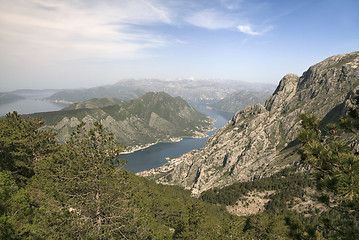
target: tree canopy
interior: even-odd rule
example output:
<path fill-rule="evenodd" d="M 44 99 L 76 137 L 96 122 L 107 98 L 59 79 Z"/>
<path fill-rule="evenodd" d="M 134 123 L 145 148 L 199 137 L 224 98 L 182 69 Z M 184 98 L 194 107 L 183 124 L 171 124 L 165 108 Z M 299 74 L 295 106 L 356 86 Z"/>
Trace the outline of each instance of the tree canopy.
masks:
<path fill-rule="evenodd" d="M 359 239 L 359 156 L 357 150 L 352 148 L 358 144 L 358 138 L 359 134 L 358 129 L 359 117 L 358 113 L 359 97 L 355 98 L 355 105 L 348 110 L 348 114 L 340 118 L 339 124 L 329 124 L 325 127 L 321 129 L 319 120 L 313 114 L 302 114 L 301 117 L 303 129 L 299 134 L 298 138 L 302 143 L 301 153 L 303 162 L 312 166 L 316 170 L 317 189 L 322 193 L 321 197 L 321 201 L 325 203 L 340 216 L 339 219 L 324 219 L 325 228 L 330 232 L 329 236 L 341 239 Z"/>

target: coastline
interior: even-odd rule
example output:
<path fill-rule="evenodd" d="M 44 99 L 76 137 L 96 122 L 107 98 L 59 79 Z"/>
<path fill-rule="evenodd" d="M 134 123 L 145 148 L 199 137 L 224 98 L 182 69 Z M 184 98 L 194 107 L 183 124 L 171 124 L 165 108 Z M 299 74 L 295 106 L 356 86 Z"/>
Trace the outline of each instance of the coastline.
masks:
<path fill-rule="evenodd" d="M 146 149 L 159 143 L 173 143 L 182 141 L 185 138 L 191 138 L 196 139 L 209 137 L 208 133 L 217 129 L 214 125 L 214 122 L 217 120 L 213 118 L 210 118 L 211 126 L 203 132 L 196 131 L 192 136 L 174 137 L 167 140 L 158 141 L 153 143 L 149 143 L 144 145 L 138 145 L 131 147 L 129 147 L 129 150 L 125 150 L 119 154 L 122 155 L 130 154 L 132 153 Z"/>
<path fill-rule="evenodd" d="M 67 104 L 73 104 L 74 102 L 67 101 L 63 100 L 55 100 L 43 98 L 39 99 L 37 99 L 35 100 L 46 102 L 58 103 Z"/>
<path fill-rule="evenodd" d="M 126 148 L 122 153 L 121 151 L 120 155 L 124 155 L 134 153 L 134 152 L 143 150 L 155 145 L 159 143 L 173 143 L 182 141 L 183 138 L 179 138 L 181 137 L 177 138 L 170 138 L 170 141 L 158 141 L 153 143 L 149 143 L 144 145 L 137 145 L 130 148 L 130 150 L 126 150 Z"/>
<path fill-rule="evenodd" d="M 136 173 L 137 176 L 148 178 L 154 177 L 161 174 L 165 174 L 174 169 L 174 167 L 178 165 L 193 155 L 197 152 L 198 152 L 198 148 L 184 154 L 179 157 L 170 159 L 167 159 L 167 163 L 166 163 L 162 166 L 139 172 Z"/>

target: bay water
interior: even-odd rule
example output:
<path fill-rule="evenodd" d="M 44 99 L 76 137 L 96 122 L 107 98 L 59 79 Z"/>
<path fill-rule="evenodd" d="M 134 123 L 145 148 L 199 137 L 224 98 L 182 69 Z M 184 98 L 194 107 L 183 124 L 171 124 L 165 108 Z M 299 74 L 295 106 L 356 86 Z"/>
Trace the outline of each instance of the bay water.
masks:
<path fill-rule="evenodd" d="M 185 138 L 179 142 L 169 143 L 159 143 L 142 150 L 127 154 L 122 154 L 120 158 L 127 161 L 125 168 L 130 171 L 135 173 L 143 171 L 148 170 L 162 166 L 168 162 L 167 158 L 177 158 L 190 151 L 195 149 L 199 149 L 204 147 L 208 139 L 208 137 L 204 138 Z M 230 119 L 232 115 L 222 113 L 208 109 L 202 108 L 198 110 L 216 119 L 214 125 L 216 129 L 208 133 L 207 133 L 209 137 L 213 135 L 216 131 L 227 123 Z"/>

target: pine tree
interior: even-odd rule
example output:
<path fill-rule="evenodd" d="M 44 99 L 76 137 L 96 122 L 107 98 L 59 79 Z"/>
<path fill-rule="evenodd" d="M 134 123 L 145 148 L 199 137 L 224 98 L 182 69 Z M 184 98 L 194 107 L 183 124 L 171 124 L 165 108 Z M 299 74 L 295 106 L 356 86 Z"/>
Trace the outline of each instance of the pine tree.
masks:
<path fill-rule="evenodd" d="M 33 216 L 37 210 L 36 206 L 31 202 L 29 190 L 27 185 L 34 173 L 34 167 L 38 164 L 39 160 L 53 153 L 57 147 L 54 136 L 56 134 L 50 131 L 40 130 L 45 124 L 39 119 L 25 118 L 14 112 L 0 118 L 0 239 L 34 239 L 35 237 L 31 230 Z"/>
<path fill-rule="evenodd" d="M 17 112 L 9 113 L 4 117 L 0 119 L 0 170 L 9 171 L 16 180 L 17 184 L 24 185 L 28 179 L 29 179 L 35 174 L 33 169 L 37 160 L 50 154 L 56 149 L 55 132 L 49 131 L 39 130 L 44 126 L 44 122 L 39 119 L 27 118 L 21 116 Z"/>
<path fill-rule="evenodd" d="M 37 194 L 38 201 L 42 206 L 43 214 L 48 217 L 39 216 L 38 223 L 43 225 L 40 235 L 47 234 L 52 237 L 66 239 L 107 239 L 111 238 L 118 239 L 133 235 L 137 230 L 136 225 L 133 219 L 134 209 L 131 205 L 129 187 L 127 183 L 128 174 L 122 167 L 125 162 L 119 159 L 119 153 L 124 149 L 113 138 L 113 134 L 107 133 L 99 123 L 95 123 L 94 128 L 87 131 L 85 124 L 80 124 L 67 143 L 62 145 L 61 149 L 44 161 L 38 167 L 34 185 L 34 189 L 42 189 Z"/>
<path fill-rule="evenodd" d="M 299 134 L 298 138 L 302 143 L 301 151 L 302 161 L 307 164 L 310 164 L 316 171 L 318 189 L 322 194 L 321 201 L 327 204 L 332 210 L 336 212 L 337 219 L 326 219 L 324 223 L 328 236 L 337 239 L 359 239 L 359 157 L 358 153 L 353 152 L 346 139 L 352 139 L 350 140 L 358 145 L 358 121 L 359 123 L 358 112 L 359 98 L 356 96 L 356 106 L 348 111 L 348 115 L 341 118 L 339 125 L 335 124 L 329 124 L 325 129 L 320 129 L 320 125 L 316 117 L 310 114 L 302 114 L 300 117 L 302 121 L 303 130 Z"/>

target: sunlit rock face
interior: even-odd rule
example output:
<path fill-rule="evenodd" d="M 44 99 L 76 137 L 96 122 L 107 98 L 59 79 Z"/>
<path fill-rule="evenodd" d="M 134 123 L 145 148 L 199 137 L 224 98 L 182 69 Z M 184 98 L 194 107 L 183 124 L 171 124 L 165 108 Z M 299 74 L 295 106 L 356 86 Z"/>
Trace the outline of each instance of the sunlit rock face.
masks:
<path fill-rule="evenodd" d="M 295 141 L 300 125 L 299 115 L 304 112 L 312 113 L 316 115 L 326 123 L 337 120 L 339 116 L 345 114 L 347 108 L 350 104 L 351 97 L 359 85 L 359 52 L 333 56 L 311 67 L 300 77 L 294 74 L 288 74 L 283 77 L 273 95 L 268 98 L 264 106 L 260 105 L 249 106 L 235 114 L 233 118 L 222 128 L 217 131 L 208 141 L 204 149 L 194 152 L 171 172 L 158 181 L 163 183 L 179 185 L 191 190 L 195 195 L 211 188 L 225 186 L 237 181 L 245 181 L 271 175 L 287 166 L 298 163 L 299 158 L 295 145 Z"/>

